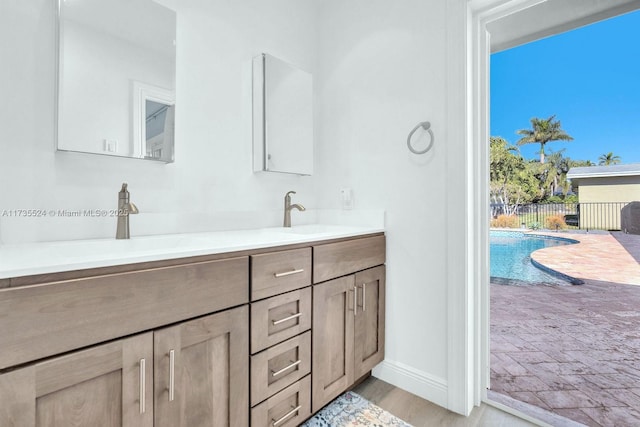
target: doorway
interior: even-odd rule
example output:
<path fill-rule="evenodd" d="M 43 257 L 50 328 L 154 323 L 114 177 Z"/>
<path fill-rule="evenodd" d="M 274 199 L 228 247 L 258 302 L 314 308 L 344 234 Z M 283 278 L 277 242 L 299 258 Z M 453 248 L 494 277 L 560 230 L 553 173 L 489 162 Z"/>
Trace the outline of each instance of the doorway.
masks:
<path fill-rule="evenodd" d="M 472 1 L 471 6 L 474 10 L 472 20 L 472 31 L 470 39 L 473 67 L 473 75 L 470 96 L 472 103 L 472 140 L 477 141 L 489 141 L 489 56 L 492 51 L 506 49 L 612 17 L 640 8 L 638 1 L 613 1 L 603 5 L 593 1 L 548 0 L 550 1 L 493 1 Z M 476 346 L 479 356 L 476 360 L 476 384 L 480 386 L 476 390 L 476 399 L 491 402 L 486 390 L 490 387 L 490 360 L 489 329 L 490 325 L 489 264 L 488 249 L 489 245 L 488 166 L 488 143 L 474 148 L 473 157 L 473 172 L 474 182 L 472 190 L 475 195 L 475 215 L 474 220 L 477 230 L 473 242 L 475 251 L 474 258 L 474 269 L 479 276 L 480 286 L 475 292 L 475 320 L 477 336 Z"/>

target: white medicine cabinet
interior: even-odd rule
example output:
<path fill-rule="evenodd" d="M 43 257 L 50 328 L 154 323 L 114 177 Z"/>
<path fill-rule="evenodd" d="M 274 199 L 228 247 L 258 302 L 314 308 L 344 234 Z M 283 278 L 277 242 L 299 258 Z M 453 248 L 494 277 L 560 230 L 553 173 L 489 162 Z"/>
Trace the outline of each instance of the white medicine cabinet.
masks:
<path fill-rule="evenodd" d="M 253 131 L 254 171 L 264 171 L 288 173 L 302 175 L 313 175 L 313 94 L 312 75 L 268 54 L 262 54 L 253 59 Z"/>

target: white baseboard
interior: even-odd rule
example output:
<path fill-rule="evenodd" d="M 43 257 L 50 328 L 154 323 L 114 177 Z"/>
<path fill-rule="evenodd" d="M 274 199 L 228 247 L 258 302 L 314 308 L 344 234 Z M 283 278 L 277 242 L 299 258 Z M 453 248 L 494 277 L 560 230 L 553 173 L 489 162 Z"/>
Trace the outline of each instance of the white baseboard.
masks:
<path fill-rule="evenodd" d="M 446 408 L 448 400 L 448 386 L 446 380 L 421 371 L 400 362 L 385 360 L 372 370 L 373 376 L 436 404 Z"/>

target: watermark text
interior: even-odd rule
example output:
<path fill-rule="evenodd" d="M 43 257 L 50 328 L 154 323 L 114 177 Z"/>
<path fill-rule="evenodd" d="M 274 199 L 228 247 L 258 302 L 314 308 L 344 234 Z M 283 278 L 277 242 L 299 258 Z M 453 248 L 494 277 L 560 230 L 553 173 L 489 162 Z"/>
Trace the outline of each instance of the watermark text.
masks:
<path fill-rule="evenodd" d="M 81 217 L 112 217 L 126 215 L 126 210 L 110 209 L 4 209 L 0 211 L 0 217 L 14 217 L 33 218 L 56 217 L 66 217 L 70 218 Z"/>

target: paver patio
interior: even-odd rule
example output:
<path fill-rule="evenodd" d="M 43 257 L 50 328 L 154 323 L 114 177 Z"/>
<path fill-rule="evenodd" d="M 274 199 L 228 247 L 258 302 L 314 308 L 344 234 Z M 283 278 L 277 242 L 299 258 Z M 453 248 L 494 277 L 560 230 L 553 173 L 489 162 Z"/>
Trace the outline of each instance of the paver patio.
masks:
<path fill-rule="evenodd" d="M 632 284 L 640 285 L 640 273 L 636 274 L 637 260 L 611 235 L 603 235 L 611 245 L 605 246 L 605 252 L 598 256 L 596 245 L 590 247 L 582 267 L 575 261 L 567 264 L 565 259 L 555 259 L 557 269 L 569 265 L 574 274 L 564 269 L 564 273 L 585 279 L 585 284 L 572 286 L 542 285 L 515 286 L 491 284 L 491 390 L 590 426 L 640 426 L 640 287 Z M 620 247 L 626 254 L 626 264 L 615 264 L 609 268 L 611 277 L 622 270 L 629 284 L 592 280 L 590 276 L 602 277 L 592 263 L 610 256 L 612 250 L 623 257 Z M 640 241 L 640 235 L 630 239 L 633 245 Z M 607 262 L 598 265 L 606 269 Z"/>
<path fill-rule="evenodd" d="M 556 233 L 552 232 L 542 233 L 534 233 L 558 237 L 565 237 L 580 241 L 580 243 L 571 245 L 546 248 L 534 252 L 531 257 L 536 261 L 550 268 L 576 278 L 640 285 L 640 264 L 634 255 L 640 258 L 640 253 L 636 253 L 640 248 L 640 236 L 617 233 L 618 239 L 610 234 L 601 234 L 587 233 L 583 234 L 571 233 Z"/>

